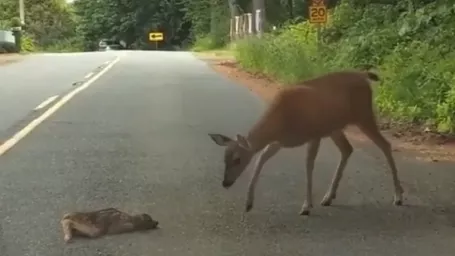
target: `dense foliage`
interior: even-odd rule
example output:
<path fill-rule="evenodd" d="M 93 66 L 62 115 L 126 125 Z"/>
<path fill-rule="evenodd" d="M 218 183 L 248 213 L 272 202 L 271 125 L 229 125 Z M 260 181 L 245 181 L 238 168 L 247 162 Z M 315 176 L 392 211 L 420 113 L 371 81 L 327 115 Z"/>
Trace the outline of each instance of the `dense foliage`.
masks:
<path fill-rule="evenodd" d="M 135 48 L 146 49 L 155 45 L 148 42 L 148 33 L 154 31 L 164 32 L 164 42 L 160 42 L 159 47 L 163 49 L 181 45 L 188 36 L 191 23 L 191 18 L 185 18 L 185 10 L 191 1 L 182 0 L 76 0 L 70 4 L 63 0 L 30 0 L 25 2 L 25 35 L 24 42 L 26 46 L 32 44 L 42 50 L 56 50 L 56 51 L 81 49 L 88 50 L 96 50 L 99 40 L 103 38 L 121 40 L 125 42 L 129 48 Z M 17 21 L 19 14 L 17 0 L 1 0 L 0 5 L 0 29 L 10 29 Z"/>
<path fill-rule="evenodd" d="M 164 42 L 160 42 L 160 48 L 166 48 L 166 46 L 177 45 L 187 36 L 188 30 L 188 23 L 183 19 L 184 13 L 185 2 L 178 0 L 167 0 L 163 1 L 157 0 L 100 0 L 96 1 L 88 0 L 76 0 L 74 4 L 80 19 L 78 30 L 83 37 L 87 48 L 92 49 L 95 47 L 99 39 L 106 38 L 121 40 L 125 41 L 127 47 L 147 49 L 154 45 L 148 41 L 148 36 L 149 32 L 164 32 Z"/>
<path fill-rule="evenodd" d="M 76 35 L 76 18 L 71 7 L 63 0 L 28 0 L 24 3 L 26 8 L 25 15 L 25 33 L 22 42 L 25 50 L 30 51 L 58 47 L 63 44 L 68 44 L 75 45 L 75 42 L 68 42 L 68 40 L 73 40 Z M 0 29 L 4 29 L 9 30 L 12 26 L 16 26 L 20 25 L 19 14 L 19 1 L 15 0 L 0 0 Z"/>

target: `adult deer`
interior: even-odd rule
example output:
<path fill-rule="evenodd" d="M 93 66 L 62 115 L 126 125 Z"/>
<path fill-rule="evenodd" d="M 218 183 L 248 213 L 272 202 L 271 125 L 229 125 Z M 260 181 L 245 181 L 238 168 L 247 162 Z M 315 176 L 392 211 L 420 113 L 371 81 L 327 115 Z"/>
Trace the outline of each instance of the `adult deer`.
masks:
<path fill-rule="evenodd" d="M 398 177 L 397 171 L 390 144 L 379 131 L 373 109 L 372 91 L 370 81 L 379 81 L 379 77 L 375 73 L 368 71 L 341 71 L 326 74 L 303 82 L 297 86 L 283 89 L 276 95 L 263 115 L 250 130 L 247 136 L 237 135 L 235 140 L 221 134 L 208 134 L 217 145 L 225 146 L 224 157 L 224 178 L 222 182 L 223 187 L 228 188 L 232 186 L 245 169 L 255 154 L 260 152 L 254 167 L 254 171 L 248 187 L 246 207 L 246 212 L 250 211 L 253 206 L 255 188 L 261 171 L 265 163 L 282 148 L 292 148 L 301 146 L 308 142 L 308 148 L 306 164 L 307 178 L 306 198 L 300 211 L 300 215 L 309 215 L 310 210 L 313 206 L 312 187 L 312 179 L 315 160 L 319 149 L 321 138 L 330 137 L 341 153 L 341 158 L 330 185 L 320 205 L 329 206 L 336 197 L 337 190 L 345 168 L 353 148 L 343 132 L 344 128 L 349 125 L 355 125 L 379 147 L 385 156 L 391 171 L 394 188 L 394 205 L 401 205 L 403 190 Z"/>

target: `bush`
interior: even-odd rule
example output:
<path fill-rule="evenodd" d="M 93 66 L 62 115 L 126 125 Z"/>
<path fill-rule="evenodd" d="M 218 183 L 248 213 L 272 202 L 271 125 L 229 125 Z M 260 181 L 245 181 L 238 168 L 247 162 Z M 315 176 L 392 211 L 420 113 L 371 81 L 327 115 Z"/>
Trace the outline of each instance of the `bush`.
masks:
<path fill-rule="evenodd" d="M 23 33 L 21 39 L 21 47 L 22 52 L 32 52 L 36 51 L 35 43 L 33 38 L 29 35 L 25 33 Z"/>
<path fill-rule="evenodd" d="M 380 110 L 384 113 L 389 115 L 395 119 L 406 120 L 415 122 L 434 121 L 441 128 L 440 122 L 447 122 L 447 117 L 452 120 L 455 116 L 455 111 L 441 110 L 441 105 L 454 104 L 449 101 L 448 93 L 454 90 L 454 76 L 455 72 L 454 53 L 447 54 L 442 54 L 440 48 L 431 46 L 427 43 L 419 41 L 415 41 L 410 44 L 402 44 L 397 46 L 391 54 L 385 57 L 384 64 L 381 66 L 383 83 L 378 95 L 377 99 Z M 442 129 L 447 131 L 453 128 Z"/>
<path fill-rule="evenodd" d="M 317 46 L 316 33 L 307 22 L 295 25 L 290 25 L 282 29 L 278 35 L 265 34 L 261 39 L 255 38 L 245 39 L 238 42 L 235 52 L 235 56 L 242 67 L 251 72 L 259 72 L 276 78 L 280 81 L 287 83 L 291 83 L 314 76 L 324 70 L 324 66 L 319 55 Z"/>
<path fill-rule="evenodd" d="M 219 41 L 218 40 L 216 37 L 212 36 L 209 34 L 210 35 L 206 35 L 197 37 L 193 45 L 192 50 L 197 52 L 201 51 L 205 51 L 210 50 L 221 48 L 223 45 L 223 43 Z"/>
<path fill-rule="evenodd" d="M 195 40 L 192 47 L 192 51 L 204 51 L 218 49 L 223 48 L 228 42 L 229 38 L 226 32 L 228 29 L 224 24 L 225 20 L 216 22 L 212 31 L 206 34 L 198 35 Z"/>
<path fill-rule="evenodd" d="M 305 23 L 284 26 L 276 35 L 267 34 L 261 39 L 252 39 L 239 41 L 236 51 L 236 57 L 242 67 L 253 72 L 260 72 L 274 77 L 283 82 L 291 83 L 299 80 L 306 79 L 324 72 L 357 67 L 367 64 L 377 67 L 382 80 L 379 86 L 375 87 L 376 101 L 381 114 L 395 120 L 408 122 L 433 124 L 440 132 L 455 132 L 455 45 L 453 41 L 455 37 L 455 6 L 448 1 L 426 3 L 415 1 L 414 9 L 410 9 L 403 0 L 395 4 L 367 4 L 357 7 L 354 0 L 342 0 L 341 3 L 329 17 L 330 22 L 322 34 L 323 43 L 317 48 L 315 31 L 311 24 Z"/>
<path fill-rule="evenodd" d="M 61 52 L 59 53 L 66 52 L 76 52 L 83 51 L 84 47 L 83 40 L 77 37 L 72 37 L 74 38 L 65 39 L 58 42 L 45 47 L 40 50 L 47 52 L 52 52 L 56 53 Z"/>

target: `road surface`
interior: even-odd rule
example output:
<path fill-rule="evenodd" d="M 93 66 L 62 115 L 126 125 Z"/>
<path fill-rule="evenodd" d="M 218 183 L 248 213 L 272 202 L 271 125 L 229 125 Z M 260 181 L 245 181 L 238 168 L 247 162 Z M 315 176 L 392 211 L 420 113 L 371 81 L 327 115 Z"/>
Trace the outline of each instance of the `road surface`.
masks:
<path fill-rule="evenodd" d="M 374 146 L 357 147 L 349 163 L 333 207 L 323 207 L 318 205 L 328 186 L 340 155 L 329 140 L 324 141 L 316 163 L 315 180 L 315 207 L 308 219 L 298 215 L 305 194 L 304 149 L 284 150 L 267 164 L 259 181 L 254 210 L 247 214 L 243 213 L 248 174 L 242 176 L 230 190 L 222 188 L 222 148 L 214 144 L 207 134 L 217 132 L 234 136 L 237 132 L 244 133 L 265 107 L 264 103 L 245 88 L 215 73 L 204 63 L 187 52 L 125 52 L 114 66 L 92 84 L 69 101 L 0 158 L 0 256 L 58 256 L 65 255 L 146 256 L 151 255 L 184 256 L 246 255 L 250 256 L 281 255 L 332 255 L 343 256 L 366 255 L 410 255 L 415 256 L 452 255 L 455 250 L 455 190 L 453 165 L 441 163 L 426 163 L 408 160 L 396 154 L 400 174 L 405 190 L 405 207 L 392 206 L 392 183 L 382 155 Z M 91 210 L 114 206 L 129 212 L 148 212 L 160 222 L 161 229 L 148 232 L 109 236 L 94 240 L 79 239 L 68 245 L 63 243 L 59 220 L 64 212 L 75 210 Z"/>
<path fill-rule="evenodd" d="M 42 108 L 56 100 L 63 95 L 74 89 L 74 85 L 88 80 L 94 73 L 93 71 L 111 61 L 122 52 L 109 51 L 107 52 L 79 53 L 49 54 L 31 54 L 25 57 L 22 57 L 20 61 L 5 65 L 0 65 L 0 140 L 14 131 L 16 125 L 20 123 L 26 123 L 37 114 Z"/>

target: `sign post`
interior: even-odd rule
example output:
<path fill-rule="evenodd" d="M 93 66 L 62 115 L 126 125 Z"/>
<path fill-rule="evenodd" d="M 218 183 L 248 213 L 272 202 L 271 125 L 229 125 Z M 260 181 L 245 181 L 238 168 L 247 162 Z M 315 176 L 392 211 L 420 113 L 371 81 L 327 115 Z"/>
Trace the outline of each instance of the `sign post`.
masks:
<path fill-rule="evenodd" d="M 324 0 L 312 0 L 310 5 L 309 8 L 309 18 L 310 23 L 315 24 L 316 24 L 317 28 L 317 35 L 318 45 L 320 44 L 321 30 L 321 25 L 326 23 L 327 21 L 327 8 L 324 2 Z"/>
<path fill-rule="evenodd" d="M 155 50 L 159 49 L 158 48 L 158 43 L 159 41 L 163 41 L 164 37 L 162 32 L 153 32 L 149 33 L 149 41 L 155 42 Z"/>

